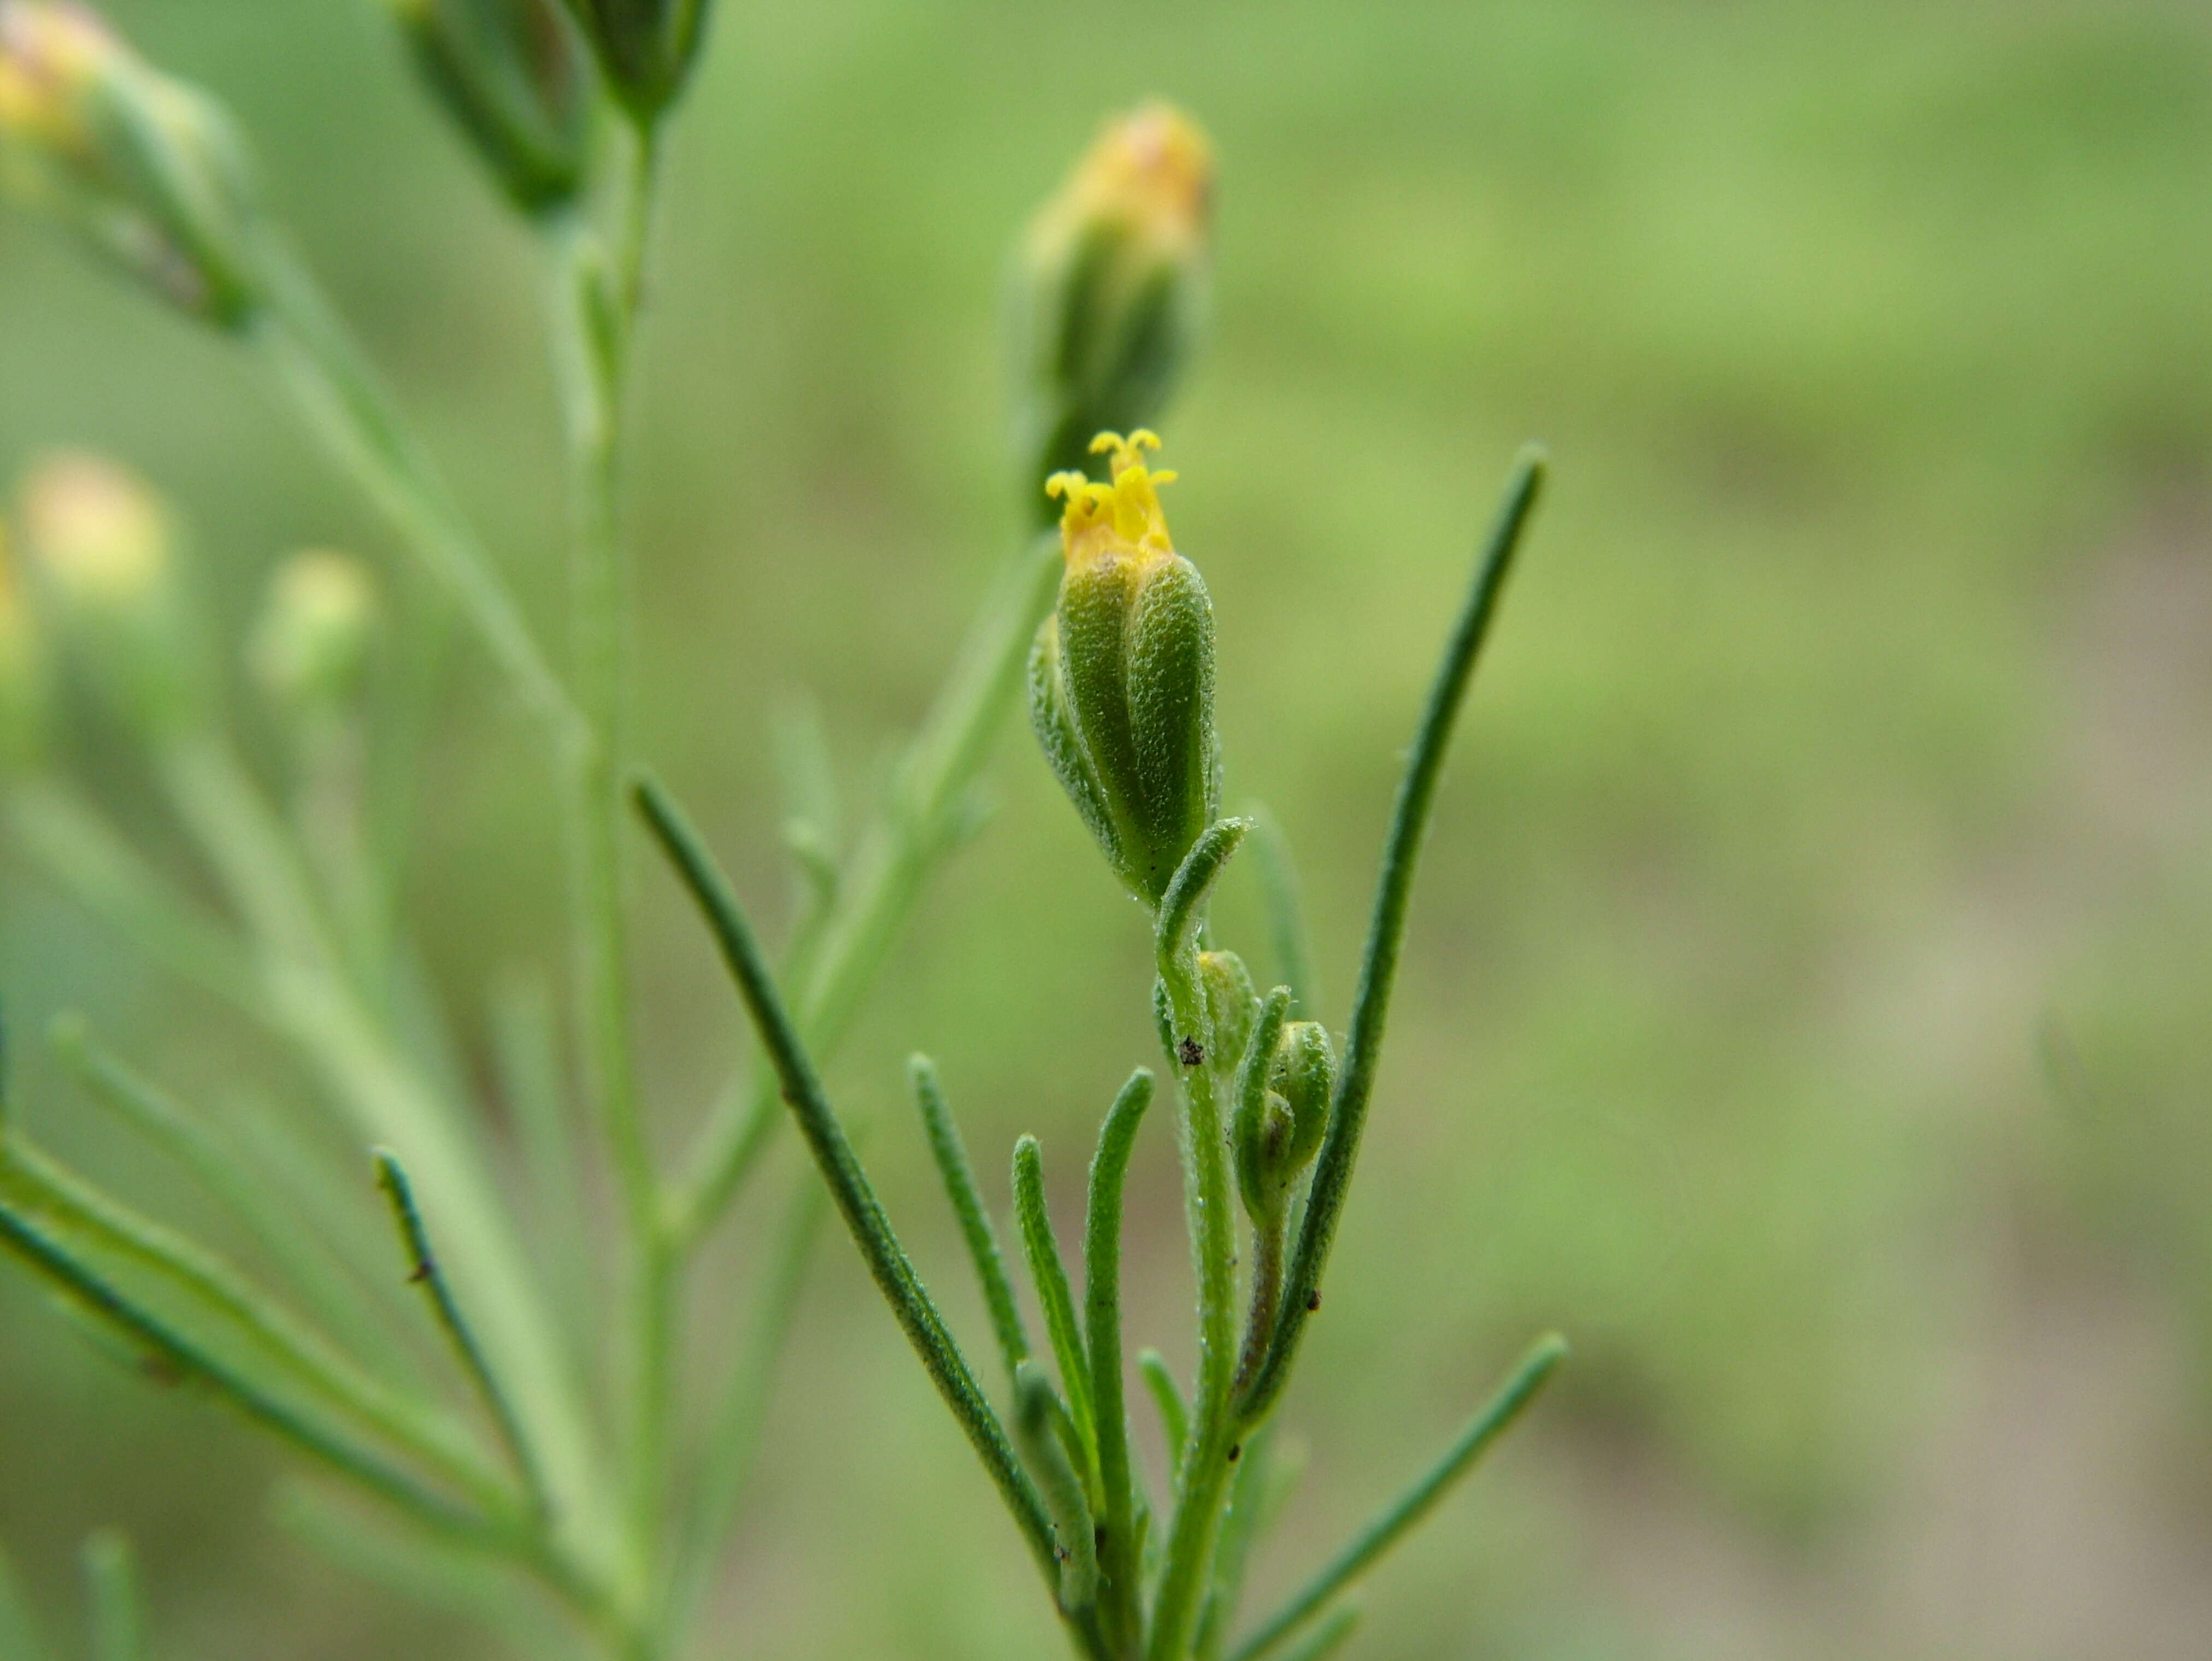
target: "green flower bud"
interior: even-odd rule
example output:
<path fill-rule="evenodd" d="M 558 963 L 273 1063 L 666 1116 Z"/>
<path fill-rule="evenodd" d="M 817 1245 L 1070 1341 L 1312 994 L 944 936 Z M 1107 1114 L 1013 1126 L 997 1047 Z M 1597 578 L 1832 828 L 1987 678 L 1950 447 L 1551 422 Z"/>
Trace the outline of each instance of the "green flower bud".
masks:
<path fill-rule="evenodd" d="M 342 710 L 359 690 L 376 618 L 376 597 L 366 570 L 349 555 L 328 550 L 307 550 L 292 555 L 273 573 L 260 616 L 247 643 L 247 666 L 255 682 L 271 704 L 288 715 L 313 719 Z"/>
<path fill-rule="evenodd" d="M 507 196 L 526 214 L 536 215 L 572 201 L 582 187 L 590 153 L 598 80 L 586 46 L 559 0 L 388 0 L 427 84 L 489 167 Z"/>
<path fill-rule="evenodd" d="M 0 776 L 34 767 L 40 754 L 46 723 L 48 668 L 45 646 L 6 558 L 5 538 L 0 536 Z"/>
<path fill-rule="evenodd" d="M 659 116 L 681 92 L 702 44 L 708 0 L 568 0 L 568 8 L 591 41 L 605 78 L 622 103 L 637 118 L 648 121 Z"/>
<path fill-rule="evenodd" d="M 0 0 L 0 186 L 73 227 L 102 253 L 179 307 L 224 328 L 240 329 L 258 308 L 258 209 L 249 172 L 226 115 L 206 94 L 156 71 L 131 52 L 93 12 L 70 0 Z"/>
<path fill-rule="evenodd" d="M 1294 1132 L 1285 1153 L 1292 1176 L 1302 1170 L 1316 1156 L 1327 1131 L 1336 1084 L 1337 1058 L 1328 1029 L 1316 1021 L 1296 1021 L 1285 1025 L 1270 1064 L 1267 1088 L 1283 1100 L 1294 1118 Z"/>
<path fill-rule="evenodd" d="M 1149 473 L 1140 454 L 1159 442 L 1154 434 L 1139 431 L 1127 439 L 1102 433 L 1092 449 L 1112 452 L 1113 484 L 1097 485 L 1076 474 L 1055 475 L 1048 489 L 1067 499 L 1061 527 L 1066 562 L 1055 611 L 1042 627 L 1030 660 L 1031 721 L 1051 766 L 1123 882 L 1155 909 L 1185 854 L 1215 816 L 1219 793 L 1218 745 L 1212 719 L 1213 627 L 1210 599 L 1196 568 L 1172 548 L 1155 489 L 1175 475 Z"/>
<path fill-rule="evenodd" d="M 120 718 L 146 737 L 168 730 L 203 712 L 207 694 L 206 676 L 187 610 L 175 584 L 175 536 L 167 509 L 149 486 L 117 464 L 91 455 L 66 453 L 50 458 L 35 467 L 22 488 L 25 538 L 40 593 L 64 638 L 79 652 L 95 687 Z"/>
<path fill-rule="evenodd" d="M 1214 170 L 1211 143 L 1199 128 L 1170 106 L 1155 103 L 1108 124 L 1064 186 L 1037 215 L 1024 240 L 1012 294 L 1017 373 L 1022 377 L 1021 456 L 1033 479 L 1080 466 L 1090 436 L 1102 430 L 1127 432 L 1155 421 L 1198 343 L 1206 308 Z"/>
<path fill-rule="evenodd" d="M 1287 989 L 1278 987 L 1256 1012 L 1246 1049 L 1236 1072 L 1229 1130 L 1240 1196 L 1249 1216 L 1265 1232 L 1282 1221 L 1288 1189 L 1297 1173 L 1289 1158 L 1297 1126 L 1291 1108 L 1270 1085 L 1273 1061 L 1283 1029 L 1290 997 Z"/>

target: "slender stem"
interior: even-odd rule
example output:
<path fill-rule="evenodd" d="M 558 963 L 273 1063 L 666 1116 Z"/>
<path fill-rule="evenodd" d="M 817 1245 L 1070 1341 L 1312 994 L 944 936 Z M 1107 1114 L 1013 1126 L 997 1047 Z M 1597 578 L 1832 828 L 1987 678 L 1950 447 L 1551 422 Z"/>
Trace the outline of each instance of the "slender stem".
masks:
<path fill-rule="evenodd" d="M 1194 931 L 1194 911 L 1171 918 L 1164 904 L 1162 936 L 1161 971 L 1176 1042 L 1169 1058 L 1180 1076 L 1184 1110 L 1182 1125 L 1187 1213 L 1199 1294 L 1199 1373 L 1192 1418 L 1177 1476 L 1174 1516 L 1147 1649 L 1149 1661 L 1178 1661 L 1188 1652 L 1220 1519 L 1222 1494 L 1231 1469 L 1235 1428 L 1231 1411 L 1236 1359 L 1233 1203 L 1224 1125 L 1215 1095 L 1215 1070 L 1206 1063 L 1212 1036 L 1188 939 Z"/>
<path fill-rule="evenodd" d="M 1095 1517 L 1085 1482 L 1070 1457 L 1071 1444 L 1079 1452 L 1083 1451 L 1056 1393 L 1036 1361 L 1024 1361 L 1016 1370 L 1014 1434 L 1024 1458 L 1048 1509 L 1057 1543 L 1055 1549 L 1060 1564 L 1056 1598 L 1062 1613 L 1072 1616 L 1091 1612 L 1096 1602 L 1099 1581 Z"/>
<path fill-rule="evenodd" d="M 1091 1168 L 1085 1242 L 1085 1328 L 1101 1492 L 1100 1568 L 1104 1579 L 1105 1634 L 1115 1654 L 1129 1654 L 1142 1638 L 1141 1576 L 1134 1525 L 1135 1502 L 1124 1393 L 1120 1289 L 1121 1230 L 1127 1173 L 1138 1131 L 1152 1097 L 1154 1076 L 1141 1067 L 1132 1075 L 1108 1112 Z"/>
<path fill-rule="evenodd" d="M 1565 1342 L 1554 1333 L 1537 1341 L 1496 1395 L 1476 1414 L 1437 1462 L 1382 1510 L 1335 1557 L 1232 1652 L 1231 1661 L 1258 1661 L 1293 1634 L 1416 1525 L 1461 1477 L 1464 1476 L 1534 1398 L 1567 1354 Z"/>
<path fill-rule="evenodd" d="M 933 1153 L 970 1256 L 1012 1384 L 1019 1364 L 1030 1356 L 1029 1340 L 996 1234 L 979 1191 L 960 1134 L 930 1058 L 918 1054 L 910 1058 L 909 1072 Z"/>
<path fill-rule="evenodd" d="M 674 1263 L 638 1095 L 632 1041 L 622 844 L 624 819 L 619 784 L 625 764 L 630 579 L 620 515 L 623 437 L 659 149 L 657 124 L 635 122 L 617 227 L 602 261 L 600 241 L 571 219 L 559 231 L 562 312 L 568 328 L 562 379 L 576 496 L 576 524 L 568 569 L 572 666 L 584 721 L 569 758 L 569 833 L 576 992 L 590 1089 L 611 1144 L 630 1234 L 628 1357 L 631 1414 L 627 1452 L 629 1544 L 641 1568 L 656 1555 L 663 1528 L 675 1296 Z"/>
<path fill-rule="evenodd" d="M 378 1148 L 371 1152 L 377 1184 L 390 1204 L 410 1265 L 409 1281 L 422 1289 L 465 1372 L 483 1403 L 538 1512 L 544 1514 L 549 1500 L 540 1467 L 514 1409 L 471 1329 L 433 1251 L 427 1229 L 403 1166 L 389 1149 Z"/>
<path fill-rule="evenodd" d="M 1042 1501 L 896 1237 L 830 1104 L 772 977 L 756 937 L 719 869 L 666 792 L 649 779 L 636 785 L 637 804 L 715 937 L 758 1035 L 775 1067 L 782 1092 L 866 1264 L 929 1374 L 1001 1494 L 1049 1585 L 1058 1592 L 1060 1576 L 1051 1522 Z M 1094 1628 L 1077 1623 L 1073 1630 L 1089 1654 L 1099 1654 Z"/>
<path fill-rule="evenodd" d="M 1400 785 L 1388 838 L 1344 1062 L 1291 1266 L 1283 1310 L 1264 1360 L 1239 1397 L 1238 1419 L 1248 1426 L 1265 1416 L 1281 1390 L 1310 1313 L 1319 1304 L 1321 1281 L 1342 1212 L 1372 1094 L 1419 854 L 1455 722 L 1516 551 L 1540 491 L 1546 465 L 1540 452 L 1531 449 L 1520 457 L 1479 563 L 1477 575 L 1442 658 Z"/>

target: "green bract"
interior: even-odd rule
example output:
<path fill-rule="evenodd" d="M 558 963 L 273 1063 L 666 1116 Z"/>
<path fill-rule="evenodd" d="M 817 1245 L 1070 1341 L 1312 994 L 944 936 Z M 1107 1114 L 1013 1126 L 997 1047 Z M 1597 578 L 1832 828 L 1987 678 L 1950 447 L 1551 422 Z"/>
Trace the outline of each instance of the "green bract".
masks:
<path fill-rule="evenodd" d="M 389 0 L 426 82 L 493 171 L 502 189 L 522 212 L 536 214 L 572 201 L 582 187 L 590 153 L 597 80 L 587 51 L 558 0 Z"/>
<path fill-rule="evenodd" d="M 603 72 L 618 100 L 635 115 L 648 121 L 657 117 L 681 92 L 702 41 L 708 0 L 567 0 L 569 9 L 592 43 Z"/>
<path fill-rule="evenodd" d="M 1148 906 L 1157 907 L 1182 860 L 1215 816 L 1219 791 L 1218 747 L 1212 718 L 1214 640 L 1211 603 L 1198 570 L 1170 546 L 1154 488 L 1175 476 L 1149 473 L 1139 457 L 1157 438 L 1140 431 L 1126 441 L 1107 433 L 1093 446 L 1114 451 L 1115 483 L 1103 486 L 1063 473 L 1052 484 L 1068 498 L 1062 529 L 1066 561 L 1055 613 L 1041 627 L 1032 656 L 1030 677 L 1031 721 L 1051 765 L 1122 882 Z"/>

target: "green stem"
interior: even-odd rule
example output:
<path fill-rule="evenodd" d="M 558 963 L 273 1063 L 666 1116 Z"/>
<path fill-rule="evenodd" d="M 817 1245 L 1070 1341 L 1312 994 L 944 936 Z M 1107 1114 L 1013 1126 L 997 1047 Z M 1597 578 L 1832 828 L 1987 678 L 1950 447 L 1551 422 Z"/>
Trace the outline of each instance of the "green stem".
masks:
<path fill-rule="evenodd" d="M 1192 1417 L 1176 1479 L 1174 1516 L 1146 1652 L 1150 1661 L 1178 1661 L 1188 1651 L 1221 1516 L 1223 1491 L 1231 1470 L 1235 1430 L 1231 1409 L 1236 1362 L 1234 1216 L 1224 1129 L 1215 1094 L 1213 1068 L 1206 1063 L 1212 1036 L 1188 940 L 1195 931 L 1195 906 L 1170 914 L 1164 906 L 1160 971 L 1176 1040 L 1169 1058 L 1181 1077 L 1184 1112 L 1182 1124 L 1187 1215 L 1199 1294 L 1199 1372 Z"/>
<path fill-rule="evenodd" d="M 1133 1074 L 1109 1108 L 1091 1164 L 1085 1228 L 1085 1331 L 1102 1500 L 1100 1567 L 1104 1581 L 1104 1633 L 1116 1655 L 1130 1654 L 1142 1637 L 1141 1574 L 1134 1525 L 1135 1504 L 1124 1393 L 1120 1289 L 1121 1230 L 1127 1173 L 1139 1128 L 1152 1097 L 1154 1076 L 1141 1067 Z"/>
<path fill-rule="evenodd" d="M 632 1039 L 622 849 L 623 815 L 619 784 L 625 764 L 630 578 L 621 519 L 623 454 L 635 330 L 657 179 L 658 128 L 650 122 L 636 124 L 617 232 L 602 265 L 599 240 L 571 220 L 559 232 L 563 312 L 569 331 L 562 379 L 576 496 L 576 525 L 568 570 L 572 664 L 584 722 L 569 755 L 570 828 L 576 991 L 590 1088 L 611 1144 L 630 1233 L 629 1507 L 629 1538 L 641 1571 L 656 1556 L 663 1531 L 675 1297 L 674 1263 L 638 1095 Z"/>
<path fill-rule="evenodd" d="M 1553 1333 L 1537 1341 L 1495 1396 L 1474 1415 L 1438 1461 L 1379 1512 L 1330 1562 L 1232 1652 L 1231 1661 L 1259 1661 L 1312 1618 L 1417 1525 L 1513 1423 L 1545 1385 L 1568 1351 L 1564 1339 Z"/>
<path fill-rule="evenodd" d="M 1319 1306 L 1321 1282 L 1346 1196 L 1371 1098 L 1419 855 L 1456 719 L 1514 558 L 1541 488 L 1546 464 L 1540 452 L 1531 448 L 1520 457 L 1479 563 L 1477 576 L 1441 659 L 1401 779 L 1390 825 L 1343 1066 L 1293 1256 L 1281 1314 L 1262 1362 L 1239 1396 L 1238 1419 L 1248 1427 L 1263 1418 L 1280 1392 L 1310 1313 Z"/>
<path fill-rule="evenodd" d="M 1056 1596 L 1060 1579 L 1051 1521 L 1039 1494 L 1017 1458 L 1005 1428 L 975 1382 L 972 1373 L 895 1234 L 823 1088 L 754 935 L 726 880 L 674 803 L 656 782 L 645 779 L 635 786 L 636 803 L 714 935 L 809 1149 L 869 1270 L 923 1365 L 998 1488 Z M 1094 1628 L 1075 1621 L 1072 1628 L 1088 1654 L 1099 1655 Z"/>

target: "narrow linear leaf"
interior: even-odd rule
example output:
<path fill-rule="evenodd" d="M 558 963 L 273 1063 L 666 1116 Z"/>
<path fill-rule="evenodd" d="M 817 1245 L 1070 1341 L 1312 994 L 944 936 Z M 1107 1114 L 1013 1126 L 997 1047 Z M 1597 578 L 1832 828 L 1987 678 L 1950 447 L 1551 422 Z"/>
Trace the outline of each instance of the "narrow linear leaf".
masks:
<path fill-rule="evenodd" d="M 1310 1314 L 1319 1306 L 1322 1277 L 1345 1203 L 1376 1080 L 1415 870 L 1456 720 L 1546 475 L 1542 452 L 1532 447 L 1520 456 L 1478 566 L 1476 577 L 1443 654 L 1401 777 L 1386 844 L 1345 1055 L 1325 1138 L 1317 1159 L 1290 1270 L 1282 1313 L 1261 1366 L 1239 1394 L 1238 1416 L 1247 1425 L 1256 1423 L 1270 1408 L 1284 1384 Z"/>
<path fill-rule="evenodd" d="M 1326 1619 L 1314 1632 L 1285 1652 L 1280 1661 L 1323 1661 L 1337 1653 L 1358 1626 L 1364 1611 L 1355 1603 L 1340 1609 Z"/>
<path fill-rule="evenodd" d="M 1217 821 L 1200 835 L 1171 879 L 1161 901 L 1156 922 L 1156 950 L 1164 975 L 1167 966 L 1191 951 L 1214 882 L 1251 827 L 1249 820 L 1232 817 Z"/>
<path fill-rule="evenodd" d="M 1124 1394 L 1120 1290 L 1121 1232 L 1127 1173 L 1136 1137 L 1152 1097 L 1155 1079 L 1148 1070 L 1139 1068 L 1119 1092 L 1103 1125 L 1091 1167 L 1085 1241 L 1085 1320 L 1099 1471 L 1102 1573 L 1106 1582 L 1107 1634 L 1124 1652 L 1142 1636 L 1141 1544 L 1136 1537 L 1136 1497 Z"/>
<path fill-rule="evenodd" d="M 897 1240 L 799 1040 L 754 934 L 725 878 L 669 795 L 647 778 L 635 786 L 636 805 L 714 937 L 811 1154 L 878 1288 L 1002 1496 L 1049 1584 L 1057 1590 L 1060 1578 L 1050 1517 L 995 1413 L 976 1385 L 971 1371 Z M 1090 1653 L 1099 1653 L 1094 1635 L 1078 1627 Z"/>
<path fill-rule="evenodd" d="M 1013 1158 L 1013 1190 L 1017 1217 L 1032 1280 L 1036 1290 L 1081 1453 L 1079 1468 L 1095 1491 L 1097 1452 L 1088 1359 L 1075 1314 L 1071 1288 L 1050 1221 L 1044 1189 L 1040 1147 L 1033 1136 L 1024 1136 L 1017 1143 Z"/>
<path fill-rule="evenodd" d="M 0 1149 L 0 1240 L 60 1289 L 146 1350 L 155 1376 L 204 1379 L 252 1417 L 377 1492 L 448 1529 L 482 1529 L 486 1523 L 422 1484 L 405 1467 L 418 1464 L 497 1516 L 507 1491 L 459 1428 L 431 1408 L 403 1398 L 368 1377 L 238 1279 L 228 1264 L 129 1211 L 13 1138 Z"/>
<path fill-rule="evenodd" d="M 1180 1388 L 1163 1356 L 1156 1349 L 1146 1348 L 1139 1352 L 1138 1367 L 1159 1416 L 1171 1471 L 1178 1469 L 1188 1432 L 1188 1411 Z"/>
<path fill-rule="evenodd" d="M 1501 1389 L 1474 1417 L 1437 1463 L 1390 1502 L 1328 1563 L 1231 1653 L 1231 1661 L 1259 1661 L 1293 1635 L 1416 1526 L 1460 1479 L 1466 1476 L 1542 1389 L 1568 1352 L 1565 1340 L 1554 1333 L 1538 1340 Z"/>
<path fill-rule="evenodd" d="M 477 1391 L 514 1465 L 534 1508 L 543 1516 L 549 1504 L 543 1473 L 512 1404 L 459 1306 L 437 1259 L 403 1165 L 389 1149 L 376 1149 L 371 1154 L 377 1184 L 391 1207 L 404 1252 L 409 1259 L 409 1282 L 419 1287 L 473 1388 Z"/>
<path fill-rule="evenodd" d="M 918 1054 L 909 1059 L 909 1074 L 933 1154 L 973 1264 L 1008 1374 L 1010 1388 L 1018 1366 L 1030 1355 L 1028 1337 L 996 1234 L 979 1191 L 960 1133 L 930 1058 Z"/>
<path fill-rule="evenodd" d="M 1089 1608 L 1096 1600 L 1099 1579 L 1093 1516 L 1082 1479 L 1067 1457 L 1053 1421 L 1062 1410 L 1048 1380 L 1034 1361 L 1024 1361 L 1017 1370 L 1015 1427 L 1019 1446 L 1050 1513 L 1060 1563 L 1057 1598 L 1063 1612 L 1073 1616 Z"/>

